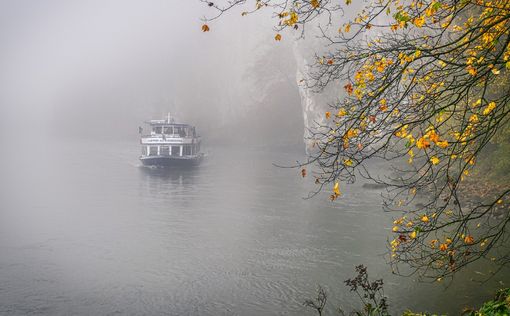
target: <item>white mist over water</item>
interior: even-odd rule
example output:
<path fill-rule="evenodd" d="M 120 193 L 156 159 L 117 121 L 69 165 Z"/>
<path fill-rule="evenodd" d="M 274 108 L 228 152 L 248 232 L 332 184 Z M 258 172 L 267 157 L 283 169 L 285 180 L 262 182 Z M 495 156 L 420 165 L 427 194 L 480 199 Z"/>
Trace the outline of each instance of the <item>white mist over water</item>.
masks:
<path fill-rule="evenodd" d="M 415 283 L 413 279 L 392 277 L 383 255 L 392 215 L 380 212 L 380 192 L 363 190 L 360 184 L 344 188 L 345 197 L 331 204 L 326 193 L 311 200 L 302 200 L 313 187 L 311 178 L 302 179 L 296 170 L 274 168 L 273 163 L 288 164 L 303 158 L 302 145 L 303 128 L 323 119 L 324 105 L 336 97 L 334 89 L 319 96 L 298 88 L 295 82 L 301 80 L 314 57 L 306 40 L 293 45 L 289 34 L 280 44 L 273 40 L 272 22 L 266 15 L 262 19 L 232 15 L 211 25 L 211 33 L 201 33 L 199 17 L 208 12 L 202 3 L 175 1 L 96 0 L 88 1 L 59 0 L 39 1 L 0 1 L 0 125 L 2 154 L 0 164 L 0 314 L 84 315 L 125 314 L 231 314 L 254 315 L 279 314 L 301 315 L 307 312 L 301 302 L 313 296 L 317 283 L 326 286 L 331 294 L 331 314 L 338 303 L 346 307 L 355 305 L 342 280 L 352 276 L 355 264 L 367 264 L 372 277 L 384 277 L 393 308 L 425 309 L 433 302 L 435 310 L 457 312 L 460 307 L 490 294 L 490 284 L 473 292 L 461 291 L 471 285 L 468 273 L 457 280 L 460 292 Z M 198 127 L 210 156 L 199 169 L 183 171 L 140 168 L 137 128 L 143 120 L 165 116 L 168 111 Z M 249 145 L 271 144 L 262 149 Z"/>

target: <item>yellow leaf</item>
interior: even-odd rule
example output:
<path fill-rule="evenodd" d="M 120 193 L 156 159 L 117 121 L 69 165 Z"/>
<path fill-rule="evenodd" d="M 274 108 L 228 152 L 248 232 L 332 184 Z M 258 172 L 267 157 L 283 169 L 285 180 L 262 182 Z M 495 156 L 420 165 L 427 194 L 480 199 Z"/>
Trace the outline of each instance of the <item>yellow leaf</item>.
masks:
<path fill-rule="evenodd" d="M 328 111 L 324 113 L 326 114 L 325 115 L 326 119 L 329 119 L 331 117 L 331 113 Z"/>
<path fill-rule="evenodd" d="M 426 139 L 423 137 L 422 137 L 418 139 L 416 145 L 419 149 L 424 149 L 430 147 L 430 142 Z"/>
<path fill-rule="evenodd" d="M 444 148 L 448 147 L 449 144 L 447 140 L 444 140 L 436 142 L 436 145 L 440 147 L 440 148 Z"/>
<path fill-rule="evenodd" d="M 439 140 L 439 135 L 433 130 L 429 130 L 431 131 L 428 131 L 426 135 L 428 138 L 429 139 L 435 143 L 437 143 Z"/>
<path fill-rule="evenodd" d="M 333 188 L 333 191 L 335 195 L 340 195 L 339 184 L 339 182 L 336 182 Z"/>
<path fill-rule="evenodd" d="M 344 163 L 344 165 L 348 166 L 352 166 L 353 164 L 352 160 L 350 159 L 345 159 L 343 163 Z"/>
<path fill-rule="evenodd" d="M 350 5 L 352 2 L 352 0 L 345 0 L 346 5 Z"/>
<path fill-rule="evenodd" d="M 409 235 L 411 239 L 415 239 L 417 237 L 417 233 L 418 232 L 414 231 L 409 234 Z"/>
<path fill-rule="evenodd" d="M 419 17 L 415 18 L 413 22 L 415 26 L 416 26 L 420 28 L 425 24 L 425 17 Z"/>
<path fill-rule="evenodd" d="M 473 67 L 470 64 L 466 69 L 469 74 L 473 76 L 475 76 L 477 74 L 477 70 Z"/>
<path fill-rule="evenodd" d="M 311 0 L 310 3 L 311 4 L 313 8 L 315 8 L 319 7 L 319 1 L 317 0 Z"/>
<path fill-rule="evenodd" d="M 282 37 L 281 34 L 276 34 L 274 38 L 276 41 L 281 41 Z"/>
<path fill-rule="evenodd" d="M 208 25 L 207 24 L 203 24 L 201 29 L 202 29 L 203 32 L 207 32 L 211 30 L 210 29 Z"/>
<path fill-rule="evenodd" d="M 403 222 L 405 218 L 406 217 L 403 217 L 399 218 L 393 221 L 395 222 L 392 222 L 396 225 L 401 225 Z"/>
<path fill-rule="evenodd" d="M 346 115 L 347 115 L 347 111 L 343 108 L 340 108 L 337 114 L 338 117 L 342 117 Z"/>
<path fill-rule="evenodd" d="M 290 15 L 289 19 L 288 19 L 283 22 L 289 26 L 292 26 L 298 22 L 299 17 L 297 13 L 293 11 L 293 12 L 290 13 Z"/>
<path fill-rule="evenodd" d="M 483 115 L 487 115 L 496 107 L 496 103 L 494 102 L 490 102 L 484 110 L 483 113 Z"/>
<path fill-rule="evenodd" d="M 344 28 L 344 30 L 346 33 L 350 32 L 351 25 L 349 24 L 351 23 L 347 23 Z"/>
<path fill-rule="evenodd" d="M 427 223 L 425 222 L 429 222 L 429 219 L 427 215 L 423 215 L 421 218 L 421 221 Z"/>
<path fill-rule="evenodd" d="M 434 156 L 430 158 L 430 162 L 434 165 L 436 165 L 440 162 L 439 158 L 438 158 L 435 156 Z"/>

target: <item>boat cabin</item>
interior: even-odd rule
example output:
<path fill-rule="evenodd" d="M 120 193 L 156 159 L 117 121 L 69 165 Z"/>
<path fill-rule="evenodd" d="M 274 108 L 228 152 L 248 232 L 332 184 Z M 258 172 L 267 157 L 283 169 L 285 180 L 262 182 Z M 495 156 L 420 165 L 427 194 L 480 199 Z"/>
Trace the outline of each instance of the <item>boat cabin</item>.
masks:
<path fill-rule="evenodd" d="M 177 158 L 189 158 L 196 157 L 200 152 L 201 138 L 197 135 L 195 127 L 188 124 L 184 124 L 176 123 L 169 119 L 165 120 L 152 120 L 145 122 L 148 127 L 148 133 L 143 134 L 143 129 L 140 129 L 142 150 L 142 157 L 159 156 Z"/>

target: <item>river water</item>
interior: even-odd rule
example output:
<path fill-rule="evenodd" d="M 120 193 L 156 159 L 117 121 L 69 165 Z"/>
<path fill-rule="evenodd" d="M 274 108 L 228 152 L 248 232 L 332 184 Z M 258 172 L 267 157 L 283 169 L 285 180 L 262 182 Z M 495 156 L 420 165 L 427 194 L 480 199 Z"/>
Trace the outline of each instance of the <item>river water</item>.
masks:
<path fill-rule="evenodd" d="M 504 279 L 501 274 L 482 285 L 470 281 L 480 273 L 473 270 L 460 274 L 451 285 L 418 283 L 415 279 L 393 276 L 384 256 L 393 215 L 381 212 L 381 191 L 362 189 L 362 182 L 343 188 L 344 196 L 334 202 L 329 201 L 326 192 L 308 200 L 302 199 L 314 186 L 311 179 L 300 177 L 299 170 L 275 168 L 272 163 L 291 164 L 302 156 L 301 149 L 246 149 L 208 146 L 209 155 L 202 165 L 192 170 L 162 170 L 141 167 L 137 159 L 139 149 L 136 140 L 131 142 L 68 142 L 46 143 L 4 152 L 0 190 L 0 314 L 5 315 L 262 315 L 313 315 L 312 311 L 302 305 L 303 300 L 314 296 L 317 284 L 324 286 L 329 294 L 328 313 L 333 315 L 336 307 L 341 306 L 347 310 L 358 305 L 356 297 L 344 286 L 343 281 L 354 275 L 354 265 L 365 264 L 371 277 L 383 278 L 392 311 L 397 312 L 407 309 L 458 314 L 463 307 L 472 306 L 488 298 Z"/>

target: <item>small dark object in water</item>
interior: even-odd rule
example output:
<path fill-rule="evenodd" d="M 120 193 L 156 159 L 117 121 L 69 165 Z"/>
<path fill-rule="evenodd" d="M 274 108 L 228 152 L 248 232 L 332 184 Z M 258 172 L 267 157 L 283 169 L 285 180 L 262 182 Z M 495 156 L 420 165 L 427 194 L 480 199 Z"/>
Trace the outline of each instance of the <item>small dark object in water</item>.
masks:
<path fill-rule="evenodd" d="M 383 189 L 387 187 L 388 186 L 387 184 L 375 183 L 364 183 L 362 186 L 362 188 L 369 189 Z"/>

